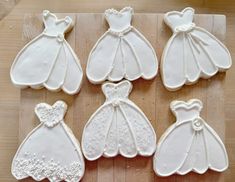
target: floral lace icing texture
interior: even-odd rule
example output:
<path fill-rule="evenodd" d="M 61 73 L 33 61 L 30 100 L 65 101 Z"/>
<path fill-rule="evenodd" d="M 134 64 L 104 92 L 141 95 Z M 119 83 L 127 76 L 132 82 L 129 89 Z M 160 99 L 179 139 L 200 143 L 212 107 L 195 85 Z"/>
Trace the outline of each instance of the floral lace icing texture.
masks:
<path fill-rule="evenodd" d="M 62 101 L 58 101 L 52 106 L 49 105 L 45 103 L 38 104 L 35 109 L 35 113 L 36 113 L 40 121 L 46 125 L 48 127 L 53 127 L 57 124 L 62 120 L 63 120 L 65 114 L 67 109 L 67 105 L 63 102 Z"/>
<path fill-rule="evenodd" d="M 81 178 L 82 172 L 82 168 L 80 163 L 76 162 L 71 163 L 70 165 L 66 167 L 62 167 L 59 162 L 54 162 L 53 160 L 47 161 L 46 162 L 43 156 L 41 160 L 35 156 L 36 157 L 25 159 L 27 158 L 19 158 L 15 160 L 14 165 L 14 170 L 13 172 L 17 178 L 18 179 L 22 179 L 32 175 L 35 180 L 40 181 L 46 178 L 47 178 L 52 182 L 58 182 L 64 180 L 68 182 L 77 182 Z"/>
<path fill-rule="evenodd" d="M 129 94 L 130 93 L 132 89 L 132 85 L 128 81 L 124 81 L 119 84 L 115 85 L 111 83 L 104 84 L 102 87 L 102 89 L 107 101 L 115 100 L 119 99 L 123 99 L 128 98 Z"/>
<path fill-rule="evenodd" d="M 102 156 L 107 157 L 113 157 L 119 154 L 125 157 L 130 158 L 134 157 L 137 155 L 148 156 L 152 155 L 156 148 L 156 135 L 154 130 L 149 120 L 144 114 L 132 101 L 127 98 L 132 88 L 132 84 L 128 81 L 123 81 L 116 84 L 110 83 L 106 83 L 102 85 L 102 90 L 106 97 L 106 100 L 103 105 L 99 107 L 95 113 L 91 116 L 84 128 L 82 140 L 82 147 L 84 156 L 89 160 L 95 160 Z"/>
<path fill-rule="evenodd" d="M 79 144 L 74 135 L 72 131 L 65 123 L 63 118 L 67 109 L 66 103 L 62 101 L 58 101 L 53 105 L 51 105 L 44 103 L 37 104 L 35 108 L 35 112 L 40 120 L 42 122 L 29 133 L 19 147 L 13 159 L 12 164 L 11 171 L 13 176 L 18 180 L 25 179 L 23 178 L 32 177 L 35 181 L 40 181 L 46 178 L 53 182 L 65 181 L 70 182 L 76 182 L 80 181 L 84 174 L 85 169 L 85 165 L 82 153 Z"/>

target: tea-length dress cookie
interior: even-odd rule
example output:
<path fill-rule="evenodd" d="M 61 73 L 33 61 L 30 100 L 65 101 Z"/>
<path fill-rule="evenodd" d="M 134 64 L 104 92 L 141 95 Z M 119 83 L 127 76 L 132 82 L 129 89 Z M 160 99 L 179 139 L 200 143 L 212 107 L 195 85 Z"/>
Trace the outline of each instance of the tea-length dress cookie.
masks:
<path fill-rule="evenodd" d="M 26 138 L 22 143 L 18 149 L 13 160 L 11 170 L 14 177 L 18 180 L 30 177 L 37 181 L 40 181 L 47 178 L 52 182 L 57 182 L 61 181 L 74 182 L 80 181 L 84 173 L 85 168 L 84 161 L 80 148 L 79 144 L 72 132 L 67 126 L 64 122 L 64 116 L 67 109 L 67 105 L 62 101 L 57 101 L 53 106 L 43 103 L 38 104 L 35 108 L 35 112 L 39 119 L 41 124 L 35 128 L 32 132 L 30 132 Z"/>
<path fill-rule="evenodd" d="M 133 102 L 128 99 L 129 93 L 131 92 L 132 86 L 129 81 L 123 81 L 117 84 L 110 83 L 106 83 L 102 85 L 102 90 L 106 96 L 106 100 L 104 104 L 98 108 L 96 112 L 92 115 L 84 128 L 82 140 L 82 148 L 84 156 L 89 160 L 95 160 L 102 156 L 109 157 L 113 157 L 119 154 L 125 157 L 130 158 L 134 157 L 138 154 L 144 156 L 148 156 L 152 155 L 155 150 L 156 146 L 156 135 L 154 130 L 151 124 L 147 118 L 144 114 Z"/>
<path fill-rule="evenodd" d="M 200 174 L 204 173 L 209 169 L 219 172 L 225 171 L 228 167 L 228 158 L 226 150 L 224 145 L 221 140 L 217 134 L 200 116 L 200 112 L 203 106 L 201 101 L 196 99 L 192 99 L 187 102 L 179 101 L 173 101 L 171 104 L 171 109 L 176 117 L 176 123 L 169 127 L 160 139 L 157 146 L 157 150 L 154 157 L 154 169 L 156 173 L 161 176 L 167 176 L 171 175 L 175 173 L 182 175 L 184 175 L 192 171 Z"/>
<path fill-rule="evenodd" d="M 232 63 L 231 57 L 229 52 L 225 45 L 221 42 L 214 36 L 206 30 L 197 26 L 193 22 L 194 13 L 194 9 L 190 8 L 185 8 L 182 12 L 175 11 L 169 12 L 165 14 L 164 19 L 165 23 L 172 29 L 173 33 L 167 44 L 164 49 L 162 57 L 161 66 L 161 72 L 164 85 L 168 90 L 177 90 L 185 84 L 192 84 L 196 82 L 200 77 L 204 78 L 208 78 L 214 75 L 219 71 L 224 71 L 230 68 Z"/>
<path fill-rule="evenodd" d="M 53 91 L 57 91 L 61 89 L 68 94 L 74 94 L 78 92 L 80 88 L 83 75 L 82 69 L 80 65 L 80 62 L 77 57 L 73 50 L 64 38 L 64 34 L 68 31 L 73 27 L 73 22 L 71 18 L 67 16 L 63 19 L 57 19 L 56 15 L 53 14 L 46 10 L 43 10 L 43 20 L 45 28 L 43 32 L 27 44 L 18 54 L 15 59 L 10 72 L 11 79 L 14 84 L 23 88 L 27 87 L 38 88 L 46 87 L 48 89 Z"/>
<path fill-rule="evenodd" d="M 155 77 L 157 73 L 158 65 L 157 57 L 153 48 L 143 35 L 131 25 L 131 21 L 133 13 L 133 9 L 130 7 L 125 7 L 120 11 L 109 9 L 105 11 L 105 17 L 110 27 L 98 41 L 95 45 L 91 51 L 89 56 L 88 61 L 86 72 L 88 78 L 91 82 L 95 84 L 103 82 L 104 80 L 115 81 L 119 81 L 124 78 L 131 81 L 137 79 L 141 77 L 145 79 L 151 79 Z"/>

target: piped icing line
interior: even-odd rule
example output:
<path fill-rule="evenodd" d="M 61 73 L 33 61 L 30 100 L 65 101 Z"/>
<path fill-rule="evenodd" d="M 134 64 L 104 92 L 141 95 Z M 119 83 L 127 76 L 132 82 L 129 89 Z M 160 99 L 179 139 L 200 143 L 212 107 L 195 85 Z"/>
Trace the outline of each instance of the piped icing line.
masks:
<path fill-rule="evenodd" d="M 158 143 L 156 152 L 154 156 L 153 163 L 153 167 L 156 174 L 164 177 L 169 176 L 174 174 L 185 175 L 191 171 L 201 174 L 205 173 L 209 169 L 219 172 L 222 172 L 228 168 L 228 158 L 226 150 L 224 145 L 222 141 L 215 131 L 210 127 L 200 115 L 200 112 L 202 108 L 202 102 L 197 99 L 192 99 L 186 102 L 182 101 L 175 101 L 171 102 L 170 108 L 176 117 L 176 122 L 167 129 L 161 137 Z"/>
<path fill-rule="evenodd" d="M 41 123 L 34 129 L 29 133 L 22 143 L 18 149 L 12 162 L 11 172 L 15 178 L 19 180 L 24 178 L 31 177 L 36 181 L 40 181 L 47 178 L 50 182 L 61 181 L 65 181 L 69 182 L 80 181 L 80 180 L 84 174 L 85 169 L 85 165 L 79 144 L 72 132 L 64 122 L 63 118 L 67 110 L 67 106 L 65 102 L 61 101 L 57 101 L 53 106 L 43 103 L 38 104 L 35 108 L 35 112 L 39 119 Z M 50 143 L 50 148 L 53 144 L 56 149 L 63 150 L 63 148 L 59 148 L 59 145 L 64 142 L 69 142 L 68 144 L 64 143 L 64 146 L 72 145 L 73 151 L 69 154 L 67 153 L 66 155 L 70 155 L 71 160 L 73 156 L 75 158 L 69 163 L 63 153 L 63 151 L 59 152 L 60 151 L 50 150 L 48 154 L 45 153 L 46 149 L 36 149 L 29 146 L 37 146 L 43 147 L 42 145 L 33 143 L 41 141 L 44 142 L 51 142 L 51 135 L 45 135 L 45 132 L 56 132 L 57 137 L 62 137 L 59 141 L 55 142 Z M 50 156 L 54 153 L 58 156 L 61 152 L 61 158 L 55 158 Z M 42 137 L 47 137 L 46 140 L 39 139 Z M 48 123 L 52 123 L 52 125 L 48 125 Z M 56 120 L 56 123 L 52 122 Z M 33 141 L 37 139 L 38 141 Z"/>
<path fill-rule="evenodd" d="M 146 156 L 151 156 L 156 148 L 156 135 L 154 130 L 151 124 L 147 118 L 144 114 L 133 102 L 128 99 L 129 94 L 132 88 L 132 84 L 126 80 L 116 84 L 112 83 L 104 83 L 102 86 L 102 90 L 106 98 L 105 102 L 92 115 L 84 128 L 82 139 L 82 148 L 84 156 L 89 160 L 93 161 L 97 159 L 102 156 L 107 157 L 114 157 L 119 154 L 123 156 L 128 158 L 132 158 L 137 155 Z"/>
<path fill-rule="evenodd" d="M 114 82 L 120 81 L 124 78 L 130 81 L 136 80 L 141 77 L 147 80 L 152 79 L 157 75 L 158 65 L 156 53 L 151 45 L 142 34 L 131 25 L 131 21 L 133 13 L 133 9 L 128 7 L 118 11 L 113 9 L 109 9 L 105 11 L 105 17 L 110 27 L 99 39 L 94 46 L 91 51 L 88 58 L 88 63 L 86 69 L 86 73 L 88 78 L 91 83 L 95 84 L 99 84 L 106 80 Z M 101 62 L 107 62 L 104 66 L 100 66 L 97 64 L 104 64 Z M 132 67 L 127 63 L 131 61 L 133 62 Z M 102 60 L 105 56 L 107 61 L 99 61 L 100 59 Z M 141 51 L 145 52 L 145 58 L 143 58 L 143 54 Z M 136 42 L 134 44 L 134 38 Z M 128 56 L 129 60 L 126 60 Z M 144 65 L 147 64 L 148 66 Z"/>
<path fill-rule="evenodd" d="M 134 11 L 133 8 L 129 7 L 125 7 L 119 11 L 113 8 L 105 10 L 105 14 L 104 12 L 105 16 L 106 16 L 110 14 L 113 14 L 120 15 L 124 12 L 126 11 L 130 11 L 132 15 L 133 13 L 134 15 Z"/>
<path fill-rule="evenodd" d="M 81 69 L 80 61 L 77 57 L 73 50 L 67 42 L 64 36 L 64 34 L 70 30 L 73 26 L 73 20 L 68 16 L 62 19 L 58 19 L 55 14 L 51 13 L 47 10 L 44 10 L 42 14 L 45 28 L 43 32 L 32 40 L 27 44 L 23 48 L 17 55 L 11 67 L 10 74 L 13 84 L 21 88 L 25 88 L 30 87 L 34 89 L 40 89 L 44 87 L 52 91 L 58 91 L 62 90 L 68 94 L 72 95 L 78 93 L 80 89 L 83 76 L 82 67 Z"/>
<path fill-rule="evenodd" d="M 170 91 L 174 91 L 180 89 L 184 84 L 189 85 L 196 83 L 200 78 L 206 79 L 212 77 L 218 72 L 225 71 L 231 67 L 232 63 L 231 56 L 227 48 L 214 36 L 206 30 L 195 25 L 193 21 L 194 9 L 190 8 L 186 8 L 180 12 L 176 11 L 169 12 L 165 14 L 164 18 L 164 22 L 171 28 L 173 32 L 172 36 L 167 43 L 163 51 L 162 59 L 161 64 L 161 73 L 164 86 Z M 177 55 L 173 54 L 174 51 L 179 53 Z"/>

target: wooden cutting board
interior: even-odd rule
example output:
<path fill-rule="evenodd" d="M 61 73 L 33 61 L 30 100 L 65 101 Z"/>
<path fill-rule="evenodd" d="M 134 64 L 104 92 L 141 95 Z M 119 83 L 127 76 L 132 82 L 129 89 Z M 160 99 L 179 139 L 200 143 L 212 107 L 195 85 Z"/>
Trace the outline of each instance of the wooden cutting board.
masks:
<path fill-rule="evenodd" d="M 79 141 L 81 141 L 83 128 L 91 115 L 105 100 L 100 85 L 93 85 L 86 79 L 85 70 L 88 56 L 90 51 L 100 36 L 109 28 L 103 14 L 57 14 L 59 18 L 67 15 L 71 16 L 75 21 L 75 25 L 71 32 L 66 35 L 66 39 L 77 54 L 80 59 L 84 74 L 83 84 L 80 93 L 73 96 L 67 95 L 61 91 L 57 93 L 48 91 L 44 89 L 39 90 L 25 89 L 21 91 L 19 127 L 19 144 L 32 129 L 40 123 L 34 113 L 34 106 L 42 101 L 51 104 L 58 100 L 65 100 L 69 106 L 65 121 L 72 130 Z M 141 79 L 133 82 L 133 90 L 129 98 L 136 103 L 144 112 L 151 122 L 157 134 L 158 140 L 163 133 L 175 120 L 169 108 L 170 101 L 176 100 L 187 100 L 193 98 L 197 98 L 203 101 L 204 105 L 202 112 L 202 117 L 216 130 L 220 137 L 224 140 L 225 134 L 224 111 L 224 83 L 225 73 L 220 73 L 209 80 L 204 80 L 200 79 L 198 83 L 190 86 L 185 86 L 178 91 L 170 92 L 165 89 L 162 83 L 159 72 L 155 79 L 148 81 Z M 86 171 L 82 181 L 91 182 L 109 182 L 116 181 L 125 182 L 136 181 L 140 182 L 159 181 L 225 181 L 226 172 L 222 173 L 213 172 L 209 170 L 203 175 L 192 173 L 183 176 L 175 175 L 165 178 L 156 176 L 152 167 L 152 157 L 138 157 L 131 159 L 127 159 L 120 156 L 108 159 L 103 157 L 93 162 L 86 161 Z M 132 23 L 150 42 L 156 51 L 159 61 L 164 47 L 172 33 L 168 27 L 163 23 L 163 14 L 135 14 Z M 226 29 L 226 18 L 222 15 L 195 15 L 195 24 L 206 29 L 217 37 L 222 41 L 225 41 Z M 23 39 L 25 44 L 37 35 L 44 29 L 40 15 L 30 14 L 26 14 L 23 28 Z M 32 181 L 32 179 L 27 179 L 24 181 Z"/>

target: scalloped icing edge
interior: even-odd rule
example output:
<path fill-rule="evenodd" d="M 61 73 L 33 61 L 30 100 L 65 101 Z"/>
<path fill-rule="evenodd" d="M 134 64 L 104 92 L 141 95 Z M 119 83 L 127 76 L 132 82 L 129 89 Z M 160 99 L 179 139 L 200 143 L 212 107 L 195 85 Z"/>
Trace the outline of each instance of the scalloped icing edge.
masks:
<path fill-rule="evenodd" d="M 124 12 L 130 10 L 132 15 L 134 14 L 134 11 L 132 7 L 128 6 L 125 7 L 118 11 L 117 9 L 112 8 L 105 10 L 104 15 L 105 13 L 105 17 L 107 14 L 115 14 L 120 15 Z"/>

